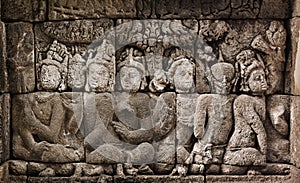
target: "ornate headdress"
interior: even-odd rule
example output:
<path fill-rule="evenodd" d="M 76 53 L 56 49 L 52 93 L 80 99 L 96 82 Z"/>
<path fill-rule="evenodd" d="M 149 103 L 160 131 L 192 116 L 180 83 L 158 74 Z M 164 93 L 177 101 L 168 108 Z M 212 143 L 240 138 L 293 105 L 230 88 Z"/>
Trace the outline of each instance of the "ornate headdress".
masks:
<path fill-rule="evenodd" d="M 250 90 L 248 80 L 250 75 L 253 70 L 260 68 L 265 69 L 264 63 L 261 57 L 253 51 L 251 50 L 244 50 L 237 55 L 236 58 L 237 61 L 235 65 L 237 73 L 239 77 L 240 92 L 241 91 L 247 92 Z"/>

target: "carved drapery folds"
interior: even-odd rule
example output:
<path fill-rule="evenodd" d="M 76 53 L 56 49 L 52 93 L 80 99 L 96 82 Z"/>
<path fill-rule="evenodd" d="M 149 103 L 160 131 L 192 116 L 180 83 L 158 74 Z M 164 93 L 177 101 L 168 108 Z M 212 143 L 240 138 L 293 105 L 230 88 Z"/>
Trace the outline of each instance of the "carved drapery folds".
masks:
<path fill-rule="evenodd" d="M 95 20 L 64 22 L 49 22 L 35 25 L 37 54 L 36 71 L 38 92 L 14 95 L 12 101 L 13 157 L 19 160 L 9 164 L 13 172 L 23 171 L 15 167 L 27 167 L 29 174 L 41 176 L 91 176 L 103 174 L 116 175 L 157 174 L 179 175 L 228 174 L 271 174 L 275 168 L 278 174 L 286 174 L 285 164 L 290 163 L 289 136 L 291 105 L 289 96 L 281 95 L 283 90 L 286 32 L 281 21 L 254 21 L 172 20 L 160 21 L 156 20 L 130 21 L 121 19 L 116 22 L 118 26 L 110 33 L 113 22 L 109 20 Z M 218 9 L 229 6 L 221 11 L 206 8 L 208 14 L 226 13 L 230 9 L 233 16 L 246 13 L 238 7 L 248 7 L 245 3 L 240 4 L 224 0 Z M 250 15 L 257 16 L 257 1 L 252 2 Z M 73 17 L 90 17 L 86 14 L 77 14 L 72 8 L 71 12 Z M 57 2 L 50 6 L 56 10 L 64 8 Z M 63 166 L 49 163 L 65 163 Z M 51 15 L 57 18 L 64 14 Z"/>

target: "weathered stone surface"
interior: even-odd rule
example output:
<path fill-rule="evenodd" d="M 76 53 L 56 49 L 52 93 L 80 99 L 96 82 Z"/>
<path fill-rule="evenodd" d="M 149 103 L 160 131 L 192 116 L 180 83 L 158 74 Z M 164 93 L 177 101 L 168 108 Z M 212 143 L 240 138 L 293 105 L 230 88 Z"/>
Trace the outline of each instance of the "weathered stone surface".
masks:
<path fill-rule="evenodd" d="M 124 183 L 126 182 L 127 183 L 139 182 L 144 183 L 165 183 L 169 182 L 176 183 L 186 182 L 195 183 L 203 183 L 204 181 L 204 177 L 202 176 L 190 176 L 186 177 L 172 176 L 145 176 L 127 177 L 115 176 L 114 179 L 115 182 Z"/>
<path fill-rule="evenodd" d="M 258 18 L 266 18 L 283 19 L 288 18 L 291 16 L 291 12 L 292 6 L 289 0 L 263 0 L 261 6 L 260 12 Z"/>
<path fill-rule="evenodd" d="M 7 55 L 8 71 L 10 87 L 10 91 L 16 93 L 20 93 L 33 91 L 35 87 L 35 82 L 34 59 L 34 36 L 32 24 L 26 23 L 10 23 L 6 25 L 7 32 L 12 33 L 7 35 Z"/>
<path fill-rule="evenodd" d="M 11 102 L 10 95 L 8 94 L 4 94 L 0 96 L 0 104 L 1 102 L 0 109 L 0 121 L 1 125 L 0 138 L 1 138 L 0 145 L 0 162 L 3 163 L 9 159 L 10 157 L 10 142 L 11 136 L 10 127 L 11 129 L 10 123 L 11 117 L 10 112 Z"/>
<path fill-rule="evenodd" d="M 74 19 L 91 18 L 98 18 L 102 17 L 115 18 L 132 18 L 136 17 L 136 0 L 118 0 L 110 1 L 104 0 L 82 1 L 71 1 L 49 0 L 49 19 L 52 20 Z"/>
<path fill-rule="evenodd" d="M 267 145 L 268 143 L 267 152 L 267 160 L 271 162 L 284 162 L 288 163 L 290 160 L 290 146 L 289 139 L 290 119 L 290 115 L 291 101 L 290 96 L 284 95 L 275 95 L 267 97 L 267 113 L 268 117 L 266 123 L 264 123 L 267 135 Z"/>
<path fill-rule="evenodd" d="M 289 39 L 290 41 L 290 49 L 289 54 L 288 61 L 286 65 L 286 72 L 285 89 L 285 93 L 293 94 L 296 95 L 300 95 L 300 79 L 299 81 L 300 75 L 300 65 L 299 61 L 300 57 L 300 18 L 294 18 L 289 21 L 290 36 L 291 35 Z"/>
<path fill-rule="evenodd" d="M 8 162 L 9 174 L 14 175 L 27 175 L 27 167 L 28 163 L 24 161 L 18 160 L 11 160 Z"/>
<path fill-rule="evenodd" d="M 4 182 L 15 183 L 27 183 L 27 181 L 28 177 L 26 176 L 18 176 L 10 175 L 4 179 Z"/>
<path fill-rule="evenodd" d="M 51 93 L 40 92 L 28 94 L 18 95 L 14 96 L 12 103 L 12 113 L 14 117 L 12 118 L 13 140 L 12 146 L 13 156 L 24 160 L 33 160 L 45 162 L 55 162 L 59 163 L 66 162 L 74 162 L 83 160 L 84 151 L 83 146 L 83 138 L 80 129 L 83 116 L 83 109 L 82 94 L 78 93 L 64 93 L 60 94 L 56 93 Z"/>
<path fill-rule="evenodd" d="M 159 144 L 160 141 L 170 135 L 174 128 L 175 122 L 174 116 L 175 112 L 175 97 L 174 93 L 165 93 L 159 96 L 143 93 L 135 93 L 120 92 L 112 94 L 106 93 L 84 93 L 85 116 L 85 140 L 87 151 L 87 162 L 92 163 L 130 163 L 138 165 L 158 161 L 162 161 L 161 159 L 155 160 L 155 153 L 164 155 L 166 159 L 175 155 L 173 149 L 164 148 L 167 144 Z M 128 174 L 132 174 L 133 169 L 140 170 L 125 164 L 124 167 L 118 165 L 117 172 Z M 143 156 L 147 153 L 147 157 Z"/>
<path fill-rule="evenodd" d="M 300 116 L 300 97 L 296 96 L 293 96 L 292 99 L 291 115 L 290 130 L 290 143 L 291 163 L 297 167 L 298 168 L 300 168 L 300 146 L 299 141 L 298 139 L 300 135 L 300 131 L 298 127 L 300 124 L 299 118 Z"/>
<path fill-rule="evenodd" d="M 291 1 L 292 17 L 299 17 L 300 15 L 300 3 L 296 0 L 292 0 L 294 1 Z"/>
<path fill-rule="evenodd" d="M 2 8 L 1 6 L 2 12 L 2 18 L 7 21 L 10 20 L 32 21 L 44 21 L 46 17 L 46 0 L 4 0 L 6 1 L 2 1 Z"/>
<path fill-rule="evenodd" d="M 82 177 L 78 178 L 62 177 L 28 177 L 28 183 L 38 183 L 42 182 L 47 183 L 72 183 L 76 182 L 85 183 L 96 183 L 100 182 L 109 183 L 113 183 L 113 177 L 107 176 L 98 176 L 94 177 Z"/>
<path fill-rule="evenodd" d="M 113 89 L 114 79 L 114 64 L 115 60 L 114 53 L 114 32 L 112 28 L 113 22 L 107 19 L 102 19 L 98 20 L 88 20 L 84 21 L 80 20 L 74 21 L 54 22 L 50 22 L 39 24 L 35 27 L 37 56 L 37 66 L 36 68 L 38 84 L 38 90 L 44 90 L 53 91 L 57 90 L 61 91 L 70 90 L 82 90 L 86 89 L 89 91 L 110 91 Z M 84 87 L 86 80 L 91 81 L 92 79 L 95 86 L 91 88 L 90 82 L 86 82 L 88 86 Z M 107 41 L 99 40 L 103 37 Z M 96 72 L 96 70 L 101 68 L 101 71 Z"/>
<path fill-rule="evenodd" d="M 228 0 L 217 3 L 211 0 L 200 0 L 196 2 L 190 0 L 188 1 L 178 0 L 174 1 L 166 0 L 161 1 L 156 1 L 155 8 L 157 17 L 165 19 L 168 18 L 181 18 L 214 19 L 229 18 L 238 19 L 267 18 L 288 18 L 290 15 L 290 5 L 289 1 L 283 0 L 276 0 L 275 2 L 270 0 L 266 0 L 260 1 L 256 0 L 252 1 L 232 0 Z M 142 12 L 144 16 L 149 15 L 149 11 L 144 11 L 146 13 Z"/>
<path fill-rule="evenodd" d="M 6 61 L 7 63 L 6 45 L 6 31 L 5 24 L 2 22 L 0 22 L 0 68 L 1 66 L 0 75 L 1 80 L 0 83 L 0 92 L 7 92 L 8 90 L 8 83 L 7 68 Z"/>
<path fill-rule="evenodd" d="M 140 65 L 139 67 L 144 68 L 144 76 L 150 77 L 150 83 L 143 82 L 141 86 L 141 90 L 145 90 L 148 83 L 150 92 L 159 92 L 173 90 L 174 88 L 174 81 L 180 81 L 177 79 L 173 79 L 176 70 L 179 65 L 187 67 L 190 70 L 188 74 L 191 79 L 188 78 L 191 85 L 194 85 L 191 75 L 194 71 L 194 61 L 193 57 L 194 43 L 197 37 L 198 23 L 194 20 L 138 20 L 134 21 L 122 20 L 118 20 L 116 31 L 116 45 L 117 54 L 116 52 L 117 72 L 118 72 L 121 66 L 132 60 L 136 61 L 136 65 Z M 189 86 L 190 90 L 194 90 L 194 86 Z M 117 88 L 118 86 L 118 80 L 117 82 Z"/>
<path fill-rule="evenodd" d="M 156 18 L 155 11 L 154 6 L 155 8 L 155 1 L 151 0 L 137 0 L 137 13 L 138 13 L 137 17 L 140 18 Z"/>

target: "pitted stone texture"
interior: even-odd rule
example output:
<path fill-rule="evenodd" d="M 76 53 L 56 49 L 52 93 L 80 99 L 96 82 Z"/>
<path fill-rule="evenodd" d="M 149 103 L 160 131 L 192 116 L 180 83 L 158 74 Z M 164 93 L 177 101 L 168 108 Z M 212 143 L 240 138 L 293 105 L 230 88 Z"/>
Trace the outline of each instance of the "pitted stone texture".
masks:
<path fill-rule="evenodd" d="M 107 0 L 103 0 L 81 1 L 71 1 L 49 0 L 49 19 L 52 20 L 74 19 L 91 18 L 100 18 L 104 17 L 109 18 L 132 18 L 136 17 L 136 0 L 115 0 L 111 1 Z"/>
<path fill-rule="evenodd" d="M 283 75 L 285 59 L 284 54 L 286 35 L 283 22 L 277 21 L 257 21 L 253 20 L 249 21 L 223 21 L 217 20 L 215 21 L 205 20 L 199 22 L 200 28 L 199 44 L 196 45 L 195 57 L 197 65 L 197 73 L 196 77 L 197 85 L 196 85 L 198 93 L 204 93 L 210 91 L 209 83 L 207 79 L 207 73 L 209 70 L 210 66 L 217 62 L 221 62 L 225 61 L 234 65 L 237 60 L 237 55 L 242 51 L 249 48 L 250 46 L 256 49 L 254 54 L 259 54 L 266 66 L 267 74 L 267 81 L 269 86 L 268 94 L 283 92 Z M 258 52 L 263 52 L 266 54 L 261 54 Z"/>
<path fill-rule="evenodd" d="M 143 176 L 129 177 L 125 177 L 115 176 L 114 179 L 115 182 L 124 183 L 132 183 L 136 182 L 147 183 L 165 183 L 169 182 L 176 183 L 186 182 L 195 183 L 204 183 L 204 177 L 200 175 L 198 176 L 178 177 L 180 176 L 161 176 L 157 175 L 159 176 Z"/>
<path fill-rule="evenodd" d="M 25 160 L 32 160 L 46 162 L 54 162 L 58 163 L 82 161 L 84 152 L 83 145 L 83 138 L 80 129 L 83 116 L 83 108 L 82 95 L 79 93 L 61 93 L 63 94 L 53 93 L 40 92 L 28 94 L 15 95 L 12 102 L 12 111 L 13 117 L 12 121 L 13 137 L 12 149 L 14 157 Z"/>
<path fill-rule="evenodd" d="M 298 139 L 300 135 L 300 131 L 298 126 L 300 125 L 299 116 L 300 118 L 300 97 L 298 96 L 293 96 L 292 99 L 291 117 L 291 121 L 290 128 L 291 129 L 290 134 L 290 143 L 291 163 L 297 167 L 298 168 L 300 168 L 300 144 Z"/>
<path fill-rule="evenodd" d="M 44 21 L 46 17 L 46 0 L 4 0 L 6 1 L 2 1 L 2 8 L 1 6 L 2 12 L 2 18 L 7 21 L 9 20 L 34 21 Z"/>
<path fill-rule="evenodd" d="M 113 183 L 113 177 L 107 176 L 97 176 L 93 177 L 82 177 L 78 178 L 66 177 L 28 177 L 27 183 L 38 183 L 42 182 L 49 183 L 69 183 L 79 182 L 84 183 L 96 183 L 100 182 L 109 183 Z"/>
<path fill-rule="evenodd" d="M 286 65 L 286 72 L 285 89 L 285 93 L 287 93 L 296 95 L 300 95 L 300 79 L 299 81 L 300 75 L 300 61 L 299 63 L 300 57 L 300 18 L 296 17 L 297 18 L 294 18 L 289 21 L 290 35 L 290 49 L 289 54 L 288 61 Z"/>
<path fill-rule="evenodd" d="M 267 152 L 267 160 L 271 162 L 279 163 L 280 162 L 284 162 L 289 163 L 290 159 L 290 144 L 289 140 L 290 118 L 291 100 L 290 96 L 284 95 L 274 95 L 267 97 L 266 103 L 267 101 L 267 115 L 268 117 L 266 122 L 264 125 L 266 129 L 267 137 L 267 145 L 268 143 Z"/>
<path fill-rule="evenodd" d="M 292 17 L 300 17 L 300 5 L 299 1 L 295 0 L 293 1 L 291 1 L 291 9 L 293 10 L 292 15 Z"/>
<path fill-rule="evenodd" d="M 177 163 L 181 164 L 185 163 L 183 162 L 189 157 L 182 157 L 179 155 L 189 154 L 192 150 L 194 140 L 193 137 L 195 118 L 197 99 L 200 96 L 197 94 L 177 94 L 176 101 L 176 109 L 177 123 L 176 127 L 177 153 Z"/>
<path fill-rule="evenodd" d="M 137 8 L 138 18 L 156 18 L 155 11 L 154 6 L 155 8 L 155 1 L 153 0 L 137 0 Z"/>
<path fill-rule="evenodd" d="M 0 136 L 0 162 L 3 163 L 9 159 L 10 157 L 10 141 L 11 135 L 10 128 L 10 118 L 11 120 L 10 114 L 11 102 L 10 95 L 8 94 L 4 94 L 0 96 L 0 104 L 1 102 L 0 109 L 0 121 L 1 125 Z"/>
<path fill-rule="evenodd" d="M 186 18 L 209 19 L 219 19 L 223 18 L 244 19 L 267 18 L 288 18 L 290 15 L 290 9 L 289 2 L 285 0 L 276 0 L 275 2 L 270 0 L 265 0 L 261 1 L 255 0 L 251 1 L 233 0 L 227 0 L 217 3 L 212 0 L 200 0 L 196 2 L 189 0 L 190 1 L 178 0 L 174 1 L 166 0 L 161 1 L 156 1 L 155 8 L 157 17 L 165 19 L 168 18 Z"/>
<path fill-rule="evenodd" d="M 11 183 L 27 183 L 27 181 L 28 177 L 26 176 L 18 176 L 10 175 L 8 176 L 3 180 Z"/>
<path fill-rule="evenodd" d="M 6 44 L 6 31 L 5 24 L 2 22 L 0 22 L 0 57 L 0 68 L 1 66 L 0 75 L 1 80 L 0 83 L 0 92 L 7 92 L 8 90 L 8 77 L 6 61 L 7 62 Z"/>
<path fill-rule="evenodd" d="M 99 89 L 96 87 L 94 91 L 110 91 L 113 89 L 114 77 L 114 48 L 115 42 L 114 38 L 113 21 L 106 19 L 102 19 L 98 20 L 83 20 L 56 22 L 48 22 L 35 25 L 36 40 L 37 62 L 36 70 L 38 83 L 37 86 L 39 90 L 57 91 L 76 90 L 84 90 L 86 81 L 88 77 L 96 77 L 101 79 L 100 76 L 104 75 L 109 78 L 109 84 Z M 94 71 L 101 66 L 97 65 L 105 62 L 109 63 L 104 65 L 108 71 L 109 76 L 102 71 L 100 75 Z M 45 76 L 48 72 L 48 77 L 54 78 L 54 84 L 50 85 Z M 92 67 L 94 74 L 88 74 Z M 44 87 L 42 81 L 45 80 L 44 84 L 46 84 Z M 86 89 L 90 90 L 90 86 Z M 43 68 L 43 65 L 48 67 Z M 103 40 L 104 37 L 105 43 Z"/>
<path fill-rule="evenodd" d="M 275 19 L 285 19 L 290 17 L 291 15 L 291 11 L 292 7 L 291 2 L 290 2 L 287 0 L 263 0 L 261 6 L 260 12 L 258 18 L 263 18 L 268 19 L 266 18 Z M 298 3 L 299 5 L 299 2 Z"/>
<path fill-rule="evenodd" d="M 33 91 L 35 88 L 35 82 L 34 59 L 35 59 L 34 52 L 34 37 L 33 28 L 32 24 L 28 23 L 10 23 L 6 25 L 7 32 L 12 33 L 7 35 L 7 55 L 8 71 L 10 87 L 10 91 L 14 93 L 20 93 Z"/>
<path fill-rule="evenodd" d="M 117 50 L 126 45 L 134 43 L 142 50 L 147 54 L 151 54 L 157 56 L 162 56 L 165 50 L 171 47 L 178 47 L 187 51 L 193 53 L 193 49 L 197 34 L 198 28 L 198 24 L 196 20 L 148 20 L 129 20 L 121 19 L 117 21 L 116 35 L 117 45 L 116 51 Z"/>

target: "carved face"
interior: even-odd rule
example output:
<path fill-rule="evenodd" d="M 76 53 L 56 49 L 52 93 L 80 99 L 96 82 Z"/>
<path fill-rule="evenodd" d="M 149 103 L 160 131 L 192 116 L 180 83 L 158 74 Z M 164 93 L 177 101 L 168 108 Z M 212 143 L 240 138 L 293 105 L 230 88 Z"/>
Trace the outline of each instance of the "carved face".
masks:
<path fill-rule="evenodd" d="M 61 81 L 61 75 L 58 68 L 56 66 L 52 65 L 42 65 L 41 70 L 41 85 L 43 89 L 49 90 L 53 90 L 57 89 Z"/>
<path fill-rule="evenodd" d="M 141 84 L 142 76 L 141 74 L 136 68 L 132 67 L 128 67 L 124 66 L 126 67 L 122 67 L 120 71 L 120 78 L 121 86 L 123 90 L 128 91 L 135 92 L 139 90 Z"/>
<path fill-rule="evenodd" d="M 181 92 L 188 92 L 192 89 L 194 85 L 193 76 L 193 66 L 192 64 L 188 62 L 185 62 L 183 63 L 177 67 L 173 77 L 174 81 L 174 86 L 175 84 L 176 91 Z"/>
<path fill-rule="evenodd" d="M 256 95 L 262 95 L 267 89 L 267 84 L 265 76 L 265 73 L 263 69 L 257 69 L 253 71 L 252 71 L 249 77 L 248 82 L 249 84 L 249 88 L 251 92 L 251 94 Z"/>
<path fill-rule="evenodd" d="M 93 64 L 89 65 L 88 76 L 88 84 L 91 90 L 94 91 L 98 89 L 104 89 L 107 87 L 110 77 L 109 70 L 104 65 L 95 63 L 91 63 Z"/>
<path fill-rule="evenodd" d="M 81 63 L 78 63 L 70 65 L 69 70 L 68 77 L 68 81 L 69 87 L 76 89 L 82 88 L 84 86 L 85 82 L 85 71 L 83 65 Z"/>

